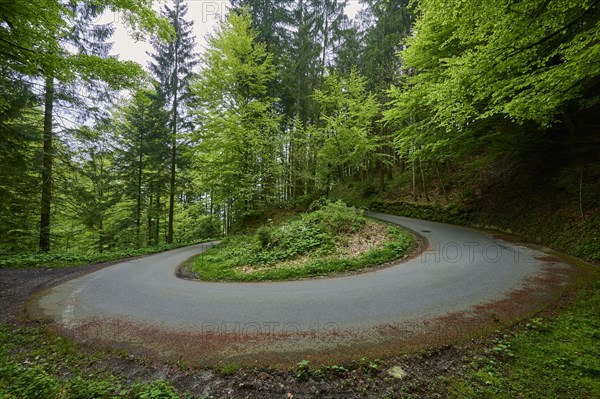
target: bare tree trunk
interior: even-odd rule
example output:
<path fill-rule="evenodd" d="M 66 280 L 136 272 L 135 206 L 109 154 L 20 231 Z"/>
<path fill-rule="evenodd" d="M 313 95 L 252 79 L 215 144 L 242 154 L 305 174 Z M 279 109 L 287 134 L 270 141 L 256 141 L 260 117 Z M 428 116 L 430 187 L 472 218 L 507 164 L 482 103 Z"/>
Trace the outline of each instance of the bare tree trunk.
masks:
<path fill-rule="evenodd" d="M 173 242 L 174 230 L 174 204 L 175 194 L 176 186 L 175 188 L 176 176 L 176 129 L 174 126 L 173 133 L 171 154 L 170 177 L 169 199 L 168 222 L 168 230 L 166 240 L 169 244 Z M 175 124 L 176 117 L 173 117 Z"/>
<path fill-rule="evenodd" d="M 414 149 L 414 144 L 412 147 L 413 152 L 412 161 L 411 159 L 412 179 L 412 187 L 413 197 L 413 201 L 415 201 L 417 200 L 416 191 L 416 173 L 415 168 Z"/>
<path fill-rule="evenodd" d="M 429 199 L 425 182 L 424 173 L 422 164 L 422 160 L 419 156 L 419 167 L 421 172 L 421 176 L 423 189 L 425 196 L 426 199 L 429 203 Z"/>
<path fill-rule="evenodd" d="M 382 163 L 384 162 L 379 162 L 379 192 L 382 193 L 385 189 L 385 165 Z"/>
<path fill-rule="evenodd" d="M 436 172 L 438 176 L 438 179 L 440 183 L 443 193 L 445 199 L 447 200 L 448 198 L 443 180 L 437 164 L 436 163 L 435 168 Z"/>
<path fill-rule="evenodd" d="M 43 137 L 42 179 L 41 213 L 40 224 L 39 249 L 44 252 L 50 251 L 51 206 L 52 198 L 52 177 L 53 155 L 53 136 L 52 129 L 54 90 L 54 81 L 53 77 L 47 77 L 45 84 L 45 99 L 44 114 Z"/>
<path fill-rule="evenodd" d="M 175 60 L 173 76 L 174 89 L 173 90 L 172 121 L 172 140 L 170 174 L 169 204 L 168 219 L 168 228 L 166 241 L 169 245 L 173 242 L 174 230 L 174 207 L 176 175 L 177 145 L 177 119 L 178 97 L 178 52 L 176 48 L 175 55 Z"/>
<path fill-rule="evenodd" d="M 141 245 L 140 239 L 141 229 L 141 217 L 142 195 L 142 184 L 143 162 L 143 152 L 142 148 L 143 138 L 143 133 L 144 132 L 140 131 L 139 141 L 138 166 L 138 178 L 137 197 L 136 220 L 136 244 L 139 248 Z M 142 122 L 144 116 L 142 112 Z"/>
<path fill-rule="evenodd" d="M 583 194 L 582 195 L 583 177 L 583 167 L 582 165 L 580 172 L 579 191 L 579 208 L 582 220 L 585 222 L 586 221 L 585 216 L 583 210 L 582 200 Z"/>
<path fill-rule="evenodd" d="M 157 195 L 156 202 L 156 222 L 154 228 L 155 226 L 154 237 L 155 245 L 158 245 L 160 241 L 160 195 Z"/>
<path fill-rule="evenodd" d="M 150 246 L 152 245 L 152 230 L 153 232 L 152 225 L 152 211 L 153 197 L 151 193 L 149 196 L 149 202 L 147 210 L 147 230 L 146 234 L 147 238 L 147 245 Z"/>

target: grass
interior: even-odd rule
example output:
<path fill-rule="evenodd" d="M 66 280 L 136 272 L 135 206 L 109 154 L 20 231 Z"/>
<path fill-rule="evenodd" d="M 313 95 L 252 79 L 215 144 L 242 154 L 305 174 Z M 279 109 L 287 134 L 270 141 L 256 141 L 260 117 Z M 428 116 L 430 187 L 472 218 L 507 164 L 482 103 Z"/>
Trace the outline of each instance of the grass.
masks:
<path fill-rule="evenodd" d="M 401 229 L 385 225 L 379 242 L 358 254 L 349 253 L 348 248 L 357 237 L 376 235 L 376 231 L 382 229 L 381 223 L 365 219 L 361 212 L 340 202 L 327 202 L 320 209 L 285 222 L 276 227 L 264 226 L 257 229 L 254 234 L 239 235 L 230 237 L 196 258 L 189 268 L 198 278 L 208 281 L 268 281 L 295 279 L 348 272 L 385 263 L 403 256 L 414 246 L 412 236 Z"/>
<path fill-rule="evenodd" d="M 580 291 L 576 300 L 567 308 L 563 310 L 552 320 L 533 318 L 514 334 L 500 333 L 483 355 L 475 357 L 468 368 L 466 379 L 455 376 L 448 377 L 449 392 L 453 397 L 468 398 L 477 398 L 481 397 L 498 398 L 526 397 L 531 398 L 563 397 L 568 398 L 585 398 L 600 397 L 600 307 L 600 281 L 596 281 L 592 286 Z"/>
<path fill-rule="evenodd" d="M 0 325 L 0 399 L 28 398 L 53 399 L 129 398 L 153 398 L 176 399 L 190 396 L 179 394 L 171 384 L 163 380 L 157 380 L 150 382 L 128 382 L 128 376 L 118 375 L 106 370 L 96 370 L 93 364 L 104 359 L 104 354 L 100 352 L 88 354 L 78 351 L 76 347 L 66 339 L 52 335 L 43 328 Z"/>
<path fill-rule="evenodd" d="M 98 253 L 87 254 L 54 252 L 46 253 L 27 253 L 21 254 L 0 256 L 0 268 L 61 268 L 86 264 L 93 264 L 147 255 L 165 251 L 202 242 L 210 241 L 210 239 L 186 243 L 162 244 L 155 246 L 136 249 L 123 249 Z"/>

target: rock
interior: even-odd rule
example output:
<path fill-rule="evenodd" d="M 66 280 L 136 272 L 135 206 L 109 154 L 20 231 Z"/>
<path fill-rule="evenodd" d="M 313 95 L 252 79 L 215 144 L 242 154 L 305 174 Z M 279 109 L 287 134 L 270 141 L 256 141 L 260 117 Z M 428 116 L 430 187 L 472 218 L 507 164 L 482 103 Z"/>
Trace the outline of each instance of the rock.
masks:
<path fill-rule="evenodd" d="M 387 374 L 393 377 L 398 379 L 402 379 L 407 376 L 407 372 L 402 368 L 399 366 L 392 366 L 387 372 Z"/>

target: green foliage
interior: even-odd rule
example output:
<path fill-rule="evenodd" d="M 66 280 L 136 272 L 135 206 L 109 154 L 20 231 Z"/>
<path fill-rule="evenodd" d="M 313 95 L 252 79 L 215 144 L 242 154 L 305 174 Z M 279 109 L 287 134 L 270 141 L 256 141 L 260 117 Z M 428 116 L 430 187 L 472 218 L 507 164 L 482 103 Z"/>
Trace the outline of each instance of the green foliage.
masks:
<path fill-rule="evenodd" d="M 291 279 L 325 274 L 346 272 L 384 263 L 402 256 L 413 246 L 412 237 L 401 229 L 390 227 L 387 233 L 387 242 L 357 257 L 339 256 L 337 248 L 346 237 L 359 232 L 368 223 L 360 211 L 339 202 L 325 202 L 321 208 L 283 223 L 277 227 L 260 227 L 254 235 L 240 235 L 227 237 L 222 243 L 197 257 L 191 268 L 202 280 L 232 280 L 243 281 Z M 287 265 L 283 262 L 293 262 L 299 263 Z"/>
<path fill-rule="evenodd" d="M 74 20 L 84 15 L 92 18 L 108 10 L 120 12 L 125 23 L 136 30 L 137 35 L 148 33 L 166 36 L 172 32 L 167 23 L 158 17 L 146 0 L 123 1 L 117 0 L 97 2 L 86 10 L 79 4 L 42 0 L 37 2 L 17 1 L 3 3 L 3 18 L 6 23 L 0 27 L 1 36 L 5 38 L 0 44 L 0 63 L 26 75 L 36 75 L 41 71 L 54 74 L 59 79 L 70 80 L 77 72 L 86 77 L 100 77 L 116 84 L 120 83 L 124 77 L 130 76 L 131 70 L 139 71 L 139 66 L 128 62 L 122 62 L 112 58 L 103 58 L 82 54 L 74 54 L 70 51 L 62 51 L 62 46 L 66 40 L 70 39 L 79 32 L 73 27 Z"/>
<path fill-rule="evenodd" d="M 362 371 L 370 374 L 374 374 L 378 372 L 379 372 L 379 365 L 377 360 L 375 359 L 370 359 L 366 357 L 363 357 L 358 360 L 357 365 L 357 369 L 362 370 Z"/>
<path fill-rule="evenodd" d="M 260 204 L 273 201 L 277 171 L 276 150 L 279 144 L 278 127 L 278 116 L 273 111 L 274 99 L 267 94 L 267 86 L 275 77 L 274 65 L 265 45 L 257 41 L 257 33 L 251 26 L 251 18 L 246 12 L 240 14 L 230 13 L 215 35 L 209 38 L 209 47 L 202 57 L 203 70 L 196 81 L 190 86 L 197 100 L 193 111 L 200 127 L 195 136 L 197 143 L 197 183 L 208 191 L 216 203 L 225 204 L 230 221 L 237 215 L 245 216 Z"/>
<path fill-rule="evenodd" d="M 304 359 L 297 363 L 297 367 L 296 378 L 301 379 L 305 379 L 309 377 L 310 375 L 310 365 L 309 367 L 310 362 L 308 360 Z"/>
<path fill-rule="evenodd" d="M 38 268 L 58 268 L 78 265 L 98 263 L 147 255 L 165 251 L 200 242 L 200 241 L 171 244 L 164 243 L 157 246 L 145 247 L 137 249 L 123 249 L 98 253 L 87 254 L 83 253 L 64 253 L 60 252 L 38 253 L 22 253 L 15 255 L 0 256 L 0 268 L 21 268 L 25 267 Z M 206 241 L 208 237 L 203 240 Z"/>
<path fill-rule="evenodd" d="M 110 398 L 169 399 L 179 398 L 172 385 L 165 381 L 159 380 L 146 383 L 138 383 L 126 388 L 122 382 L 123 376 L 116 376 L 110 373 L 94 371 L 92 365 L 103 355 L 99 352 L 95 353 L 84 353 L 79 351 L 77 347 L 64 338 L 54 336 L 44 329 L 23 327 L 19 328 L 9 325 L 1 324 L 0 329 L 0 397 L 4 399 L 30 398 L 51 399 L 106 399 Z"/>
<path fill-rule="evenodd" d="M 457 204 L 451 204 L 446 206 L 435 204 L 431 204 L 415 203 L 403 201 L 390 201 L 372 200 L 366 205 L 368 209 L 376 212 L 387 213 L 400 216 L 404 216 L 453 224 L 462 225 L 468 225 L 471 221 L 473 217 L 472 210 Z"/>
<path fill-rule="evenodd" d="M 310 377 L 315 378 L 321 378 L 328 377 L 333 378 L 342 376 L 349 372 L 349 370 L 343 366 L 337 365 L 324 366 L 319 368 L 311 368 L 309 360 L 302 360 L 297 363 L 296 378 L 300 380 L 305 380 Z"/>
<path fill-rule="evenodd" d="M 69 381 L 66 385 L 67 397 L 70 399 L 102 399 L 116 396 L 116 392 L 120 391 L 120 386 L 117 382 L 110 379 L 104 380 L 97 380 L 85 378 L 81 376 L 76 376 Z"/>
<path fill-rule="evenodd" d="M 600 305 L 600 281 L 596 282 L 580 292 L 577 299 L 569 308 L 562 311 L 554 320 L 532 319 L 515 335 L 502 334 L 494 340 L 485 357 L 474 359 L 468 370 L 469 374 L 462 381 L 455 378 L 449 379 L 450 395 L 458 397 L 473 398 L 482 397 L 499 398 L 506 397 L 506 391 L 525 397 L 537 398 L 556 397 L 596 397 L 600 391 L 600 320 L 597 310 Z"/>
<path fill-rule="evenodd" d="M 327 76 L 321 89 L 315 91 L 313 96 L 321 111 L 321 117 L 310 145 L 316 148 L 317 157 L 316 174 L 321 187 L 329 188 L 333 182 L 344 177 L 344 171 L 348 169 L 358 170 L 364 166 L 364 160 L 376 149 L 377 141 L 369 134 L 379 110 L 379 105 L 373 96 L 366 91 L 366 79 L 358 75 L 357 71 L 352 71 L 347 77 L 341 76 L 333 72 Z"/>
<path fill-rule="evenodd" d="M 218 368 L 219 373 L 223 376 L 226 377 L 230 377 L 234 375 L 238 372 L 239 368 L 238 364 L 232 363 L 229 363 L 221 365 Z"/>
<path fill-rule="evenodd" d="M 587 91 L 600 74 L 597 58 L 600 47 L 596 39 L 600 31 L 600 26 L 597 22 L 597 4 L 584 0 L 539 1 L 535 0 L 515 2 L 509 0 L 497 1 L 428 0 L 419 2 L 419 15 L 414 28 L 415 34 L 406 41 L 406 48 L 400 54 L 404 62 L 405 78 L 400 85 L 390 90 L 391 109 L 386 112 L 386 119 L 399 129 L 395 145 L 409 156 L 419 152 L 444 158 L 450 151 L 452 156 L 462 148 L 471 148 L 501 132 L 495 129 L 495 124 L 511 123 L 514 130 L 516 125 L 523 124 L 544 129 L 562 120 L 568 128 L 568 107 L 583 109 L 598 103 L 598 96 Z"/>
<path fill-rule="evenodd" d="M 318 225 L 324 231 L 333 236 L 346 233 L 352 233 L 357 231 L 364 226 L 366 220 L 363 215 L 361 210 L 352 207 L 348 207 L 345 203 L 341 201 L 333 202 L 327 201 L 321 208 L 305 216 L 305 220 L 310 224 Z"/>
<path fill-rule="evenodd" d="M 8 398 L 54 399 L 60 397 L 61 388 L 57 380 L 40 367 L 23 368 L 14 365 L 4 366 L 0 366 L 0 389 L 5 390 L 6 394 Z"/>
<path fill-rule="evenodd" d="M 262 248 L 266 248 L 267 247 L 273 243 L 272 230 L 270 227 L 264 226 L 262 226 L 256 230 L 256 235 L 260 244 Z"/>
<path fill-rule="evenodd" d="M 192 242 L 210 237 L 220 237 L 222 233 L 221 221 L 217 216 L 204 214 L 203 203 L 196 203 L 194 204 L 181 204 L 176 207 L 175 220 L 175 235 L 178 242 Z"/>
<path fill-rule="evenodd" d="M 172 385 L 167 382 L 163 380 L 155 380 L 148 384 L 146 383 L 138 383 L 132 386 L 130 392 L 128 396 L 133 399 L 180 399 L 179 395 L 176 394 L 174 389 Z"/>

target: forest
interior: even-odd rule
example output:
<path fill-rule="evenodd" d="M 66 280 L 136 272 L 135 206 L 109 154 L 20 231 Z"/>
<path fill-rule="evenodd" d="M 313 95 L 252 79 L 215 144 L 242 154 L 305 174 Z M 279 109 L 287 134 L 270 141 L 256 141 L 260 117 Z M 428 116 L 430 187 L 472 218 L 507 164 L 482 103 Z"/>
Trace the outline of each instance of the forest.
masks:
<path fill-rule="evenodd" d="M 0 32 L 0 256 L 41 252 L 88 254 L 193 242 L 226 234 L 277 209 L 306 209 L 315 199 L 343 197 L 344 187 L 360 187 L 361 195 L 388 196 L 398 175 L 405 176 L 403 187 L 411 201 L 454 203 L 453 190 L 461 190 L 455 177 L 477 173 L 527 161 L 532 179 L 546 171 L 554 177 L 554 192 L 567 192 L 578 217 L 586 221 L 600 199 L 588 193 L 600 191 L 599 145 L 597 116 L 600 102 L 600 12 L 597 0 L 419 0 L 363 0 L 361 10 L 353 20 L 345 14 L 346 1 L 324 0 L 277 1 L 233 0 L 205 49 L 197 54 L 192 26 L 195 22 L 184 0 L 168 1 L 157 11 L 148 0 L 38 1 L 1 1 Z M 151 62 L 146 66 L 108 56 L 114 25 L 97 23 L 100 14 L 119 11 L 133 36 L 152 41 Z M 492 178 L 465 198 L 496 184 L 499 177 L 490 172 L 482 180 Z"/>

